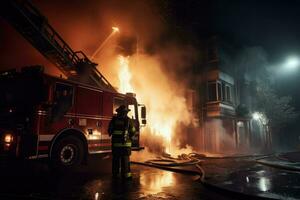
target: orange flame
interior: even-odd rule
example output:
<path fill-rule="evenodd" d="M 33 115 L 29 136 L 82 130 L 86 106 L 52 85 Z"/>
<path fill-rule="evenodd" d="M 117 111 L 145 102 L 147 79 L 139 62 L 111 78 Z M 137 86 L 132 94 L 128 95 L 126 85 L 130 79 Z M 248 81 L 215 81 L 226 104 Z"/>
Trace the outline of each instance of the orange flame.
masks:
<path fill-rule="evenodd" d="M 132 76 L 129 70 L 129 57 L 119 56 L 118 58 L 119 60 L 120 68 L 118 76 L 119 80 L 119 92 L 121 93 L 134 92 L 133 88 L 131 84 L 131 80 Z"/>
<path fill-rule="evenodd" d="M 131 61 L 130 57 L 118 56 L 119 66 L 118 74 L 119 82 L 119 92 L 123 93 L 130 92 L 136 93 L 138 101 L 145 104 L 147 108 L 147 126 L 150 130 L 151 134 L 161 137 L 163 141 L 165 152 L 170 153 L 175 152 L 173 140 L 176 131 L 175 129 L 178 122 L 182 122 L 188 117 L 185 100 L 182 96 L 177 96 L 177 91 L 171 84 L 166 76 L 161 71 L 158 63 L 151 58 L 150 61 L 139 55 L 139 63 L 142 63 L 143 68 L 140 66 L 136 66 L 132 65 Z M 137 68 L 130 68 L 133 66 Z"/>

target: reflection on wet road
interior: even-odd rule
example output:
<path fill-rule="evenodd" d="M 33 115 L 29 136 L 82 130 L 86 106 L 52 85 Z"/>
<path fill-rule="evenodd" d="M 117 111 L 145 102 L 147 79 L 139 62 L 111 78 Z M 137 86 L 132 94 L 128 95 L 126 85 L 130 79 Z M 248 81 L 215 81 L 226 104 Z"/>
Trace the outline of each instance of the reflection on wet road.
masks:
<path fill-rule="evenodd" d="M 150 173 L 146 171 L 142 171 L 140 175 L 140 179 L 141 187 L 142 185 L 145 189 L 145 192 L 148 192 L 149 194 L 158 193 L 162 192 L 164 187 L 171 187 L 176 185 L 176 179 L 174 179 L 174 176 L 172 172 L 167 172 L 162 170 L 160 171 L 155 173 L 152 172 Z"/>
<path fill-rule="evenodd" d="M 269 178 L 264 177 L 260 177 L 258 183 L 258 185 L 257 185 L 259 189 L 263 192 L 267 192 L 266 191 L 270 190 L 271 186 L 271 182 Z"/>
<path fill-rule="evenodd" d="M 46 164 L 35 163 L 25 164 L 25 166 L 15 165 L 8 169 L 6 167 L 7 172 L 3 173 L 4 168 L 0 165 L 1 180 L 0 195 L 0 199 L 22 199 L 26 198 L 49 199 L 91 199 L 95 200 L 110 199 L 128 199 L 151 200 L 155 199 L 166 200 L 187 199 L 191 200 L 195 199 L 233 199 L 233 197 L 227 197 L 222 194 L 206 189 L 199 181 L 199 176 L 187 175 L 136 165 L 132 165 L 133 179 L 132 181 L 113 180 L 111 177 L 111 159 L 102 160 L 94 158 L 97 160 L 91 162 L 92 164 L 81 171 L 74 173 L 55 174 L 50 172 Z"/>
<path fill-rule="evenodd" d="M 217 194 L 205 189 L 198 180 L 199 176 L 189 176 L 167 171 L 135 165 L 133 165 L 132 169 L 134 173 L 134 177 L 132 181 L 111 180 L 109 176 L 90 181 L 84 185 L 84 194 L 78 194 L 79 196 L 90 199 L 140 199 L 144 200 L 151 199 L 171 200 L 180 199 L 212 199 L 231 199 L 221 195 L 222 194 Z"/>
<path fill-rule="evenodd" d="M 246 197 L 224 193 L 204 187 L 199 180 L 199 176 L 191 175 L 186 175 L 168 171 L 136 165 L 132 165 L 133 181 L 124 181 L 121 179 L 113 180 L 111 177 L 111 162 L 110 158 L 102 159 L 95 156 L 94 160 L 90 160 L 90 165 L 82 168 L 81 170 L 75 173 L 68 173 L 58 174 L 50 171 L 45 163 L 35 162 L 24 163 L 23 165 L 16 164 L 11 167 L 0 165 L 0 176 L 1 180 L 0 195 L 0 199 L 22 199 L 26 198 L 49 199 L 91 199 L 95 200 L 112 199 L 124 199 L 151 200 L 155 199 L 166 200 L 187 199 L 191 200 L 196 199 L 243 199 Z M 244 159 L 226 159 L 222 160 L 215 160 L 205 161 L 204 166 L 206 173 L 206 177 L 208 182 L 228 190 L 232 190 L 247 194 L 280 199 L 300 199 L 300 174 L 296 172 L 281 170 L 258 164 L 250 160 Z"/>
<path fill-rule="evenodd" d="M 253 161 L 249 160 L 232 160 L 214 161 L 207 165 L 206 168 L 208 172 L 208 181 L 220 187 L 230 190 L 232 190 L 252 195 L 258 195 L 262 197 L 266 197 L 280 199 L 300 199 L 300 173 L 298 172 L 288 171 L 274 168 L 258 164 Z"/>

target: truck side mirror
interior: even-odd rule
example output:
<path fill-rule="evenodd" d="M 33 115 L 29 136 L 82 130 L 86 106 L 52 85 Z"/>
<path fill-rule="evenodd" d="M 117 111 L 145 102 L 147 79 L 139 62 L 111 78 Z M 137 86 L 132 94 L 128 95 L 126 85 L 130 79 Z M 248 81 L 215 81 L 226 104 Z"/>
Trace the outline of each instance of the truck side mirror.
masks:
<path fill-rule="evenodd" d="M 141 117 L 142 119 L 146 119 L 146 107 L 144 106 L 142 107 L 141 108 Z"/>

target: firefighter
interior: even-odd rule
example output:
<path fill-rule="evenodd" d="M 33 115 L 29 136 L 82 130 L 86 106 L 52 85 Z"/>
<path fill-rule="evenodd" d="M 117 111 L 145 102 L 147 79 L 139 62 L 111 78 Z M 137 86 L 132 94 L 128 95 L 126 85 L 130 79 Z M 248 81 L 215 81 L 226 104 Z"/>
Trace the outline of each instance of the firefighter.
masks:
<path fill-rule="evenodd" d="M 131 140 L 135 133 L 135 128 L 133 122 L 126 114 L 131 110 L 127 109 L 125 105 L 122 105 L 116 109 L 117 114 L 113 116 L 113 117 L 109 124 L 108 132 L 112 139 L 112 170 L 113 178 L 117 178 L 119 174 L 119 171 L 121 171 L 121 176 L 127 179 L 131 179 L 132 177 L 130 170 L 130 160 L 129 156 L 131 155 Z"/>

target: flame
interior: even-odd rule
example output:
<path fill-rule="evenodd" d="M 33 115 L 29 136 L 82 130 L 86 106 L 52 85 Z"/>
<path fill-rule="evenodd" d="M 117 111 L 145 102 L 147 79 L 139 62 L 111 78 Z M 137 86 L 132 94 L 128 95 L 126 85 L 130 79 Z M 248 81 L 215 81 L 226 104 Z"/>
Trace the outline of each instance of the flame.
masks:
<path fill-rule="evenodd" d="M 131 80 L 132 76 L 129 70 L 129 57 L 119 56 L 118 58 L 120 66 L 118 77 L 119 79 L 119 92 L 121 93 L 134 92 L 133 88 L 131 84 Z"/>
<path fill-rule="evenodd" d="M 130 62 L 135 60 L 137 58 L 120 56 L 118 57 L 119 65 L 118 75 L 119 81 L 119 92 L 123 93 L 130 92 L 136 93 L 138 102 L 144 103 L 147 108 L 147 128 L 142 130 L 144 131 L 150 132 L 150 134 L 158 137 L 163 140 L 162 143 L 165 152 L 172 154 L 172 150 L 175 150 L 173 140 L 176 130 L 176 126 L 178 122 L 182 122 L 187 117 L 187 110 L 185 100 L 182 96 L 178 96 L 177 91 L 170 81 L 159 68 L 159 63 L 151 58 L 139 56 L 139 66 L 135 66 L 136 62 Z"/>

